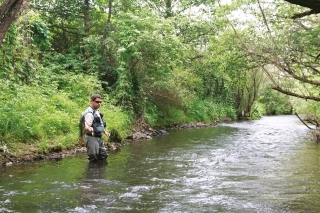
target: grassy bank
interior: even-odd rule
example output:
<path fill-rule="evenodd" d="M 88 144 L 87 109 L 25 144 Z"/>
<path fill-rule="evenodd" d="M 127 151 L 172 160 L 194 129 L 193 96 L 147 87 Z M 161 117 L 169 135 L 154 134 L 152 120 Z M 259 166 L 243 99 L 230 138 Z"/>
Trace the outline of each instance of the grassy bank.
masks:
<path fill-rule="evenodd" d="M 114 105 L 107 95 L 102 89 L 101 84 L 97 81 L 95 76 L 74 75 L 65 73 L 64 75 L 52 76 L 37 83 L 17 85 L 4 80 L 0 81 L 1 104 L 0 125 L 0 161 L 10 158 L 36 158 L 40 156 L 63 152 L 67 150 L 77 150 L 82 148 L 79 144 L 79 130 L 78 125 L 80 115 L 89 105 L 89 97 L 94 93 L 100 93 L 103 97 L 103 102 L 101 109 L 107 122 L 107 130 L 112 133 L 110 138 L 103 138 L 107 143 L 123 141 L 131 132 L 132 126 L 135 122 L 131 112 L 125 111 Z M 186 107 L 162 109 L 158 108 L 153 105 L 147 106 L 144 113 L 144 119 L 147 124 L 153 127 L 167 126 L 173 124 L 204 122 L 208 123 L 228 117 L 235 118 L 235 113 L 231 106 L 204 101 L 195 100 Z"/>
<path fill-rule="evenodd" d="M 24 155 L 40 153 L 44 154 L 61 150 L 73 149 L 79 145 L 79 131 L 78 124 L 80 115 L 89 105 L 89 98 L 93 93 L 98 92 L 104 97 L 104 102 L 101 107 L 107 122 L 108 130 L 114 132 L 120 141 L 125 138 L 131 125 L 131 120 L 128 114 L 111 104 L 108 99 L 108 95 L 103 92 L 96 82 L 94 77 L 78 75 L 66 75 L 45 81 L 40 84 L 24 85 L 20 85 L 10 84 L 5 81 L 0 81 L 1 104 L 0 125 L 0 152 L 20 157 Z"/>

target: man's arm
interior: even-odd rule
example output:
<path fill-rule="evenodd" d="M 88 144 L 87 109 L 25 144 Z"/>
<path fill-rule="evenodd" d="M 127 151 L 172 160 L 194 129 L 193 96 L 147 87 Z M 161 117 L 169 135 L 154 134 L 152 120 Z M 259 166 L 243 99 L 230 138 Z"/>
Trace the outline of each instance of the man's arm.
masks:
<path fill-rule="evenodd" d="M 94 118 L 92 113 L 88 113 L 86 114 L 84 120 L 85 118 L 85 128 L 84 128 L 86 132 L 90 132 L 89 133 L 93 132 L 93 126 L 92 128 L 93 120 Z"/>

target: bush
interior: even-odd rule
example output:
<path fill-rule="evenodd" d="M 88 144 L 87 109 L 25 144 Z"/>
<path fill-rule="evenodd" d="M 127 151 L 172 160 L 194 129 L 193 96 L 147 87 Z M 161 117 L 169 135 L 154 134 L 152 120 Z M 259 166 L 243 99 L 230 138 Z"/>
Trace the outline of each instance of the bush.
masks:
<path fill-rule="evenodd" d="M 219 120 L 227 118 L 232 118 L 232 119 L 236 118 L 236 112 L 234 108 L 230 105 L 221 103 L 215 103 L 211 101 L 205 100 L 195 100 L 188 106 L 183 109 L 178 109 L 172 108 L 160 111 L 155 105 L 148 105 L 145 114 L 145 121 L 149 124 L 153 126 L 161 126 L 166 125 L 187 123 L 202 122 L 210 123 L 216 120 Z"/>
<path fill-rule="evenodd" d="M 225 103 L 216 103 L 212 101 L 206 100 L 198 100 L 193 102 L 193 103 L 188 109 L 189 116 L 192 117 L 193 120 L 198 121 L 210 122 L 215 120 L 219 120 L 227 118 L 232 118 L 233 120 L 236 116 L 236 112 L 234 108 L 230 105 Z"/>

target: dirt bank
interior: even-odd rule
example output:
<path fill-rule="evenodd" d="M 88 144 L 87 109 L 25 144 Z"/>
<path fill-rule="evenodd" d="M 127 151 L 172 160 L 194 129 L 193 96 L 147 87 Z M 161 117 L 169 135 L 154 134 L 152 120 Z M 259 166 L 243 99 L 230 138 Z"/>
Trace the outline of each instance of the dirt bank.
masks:
<path fill-rule="evenodd" d="M 37 161 L 55 159 L 59 159 L 74 155 L 77 153 L 85 153 L 87 149 L 83 146 L 78 146 L 71 149 L 64 150 L 54 151 L 47 153 L 35 153 L 29 152 L 26 150 L 24 151 L 26 154 L 4 152 L 0 153 L 0 162 L 2 166 L 9 166 L 19 164 L 24 164 Z M 116 150 L 120 148 L 123 144 L 117 143 L 109 143 L 107 146 L 108 150 Z"/>

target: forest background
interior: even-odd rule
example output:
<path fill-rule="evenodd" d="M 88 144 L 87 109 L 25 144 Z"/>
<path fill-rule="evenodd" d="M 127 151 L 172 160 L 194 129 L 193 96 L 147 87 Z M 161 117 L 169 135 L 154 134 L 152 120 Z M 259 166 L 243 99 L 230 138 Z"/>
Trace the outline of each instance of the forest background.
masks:
<path fill-rule="evenodd" d="M 112 136 L 106 140 L 120 143 L 132 134 L 131 130 L 136 125 L 144 123 L 154 128 L 179 124 L 201 122 L 210 123 L 226 119 L 258 119 L 263 115 L 271 115 L 299 113 L 314 129 L 314 136 L 318 136 L 319 120 L 320 83 L 319 58 L 320 54 L 319 17 L 310 5 L 294 6 L 295 1 L 272 0 L 268 1 L 250 0 L 219 1 L 197 0 L 193 1 L 185 0 L 66 0 L 62 1 L 44 0 L 0 0 L 0 94 L 1 106 L 0 123 L 0 154 L 19 156 L 31 153 L 47 153 L 57 150 L 71 149 L 78 146 L 78 123 L 80 114 L 88 107 L 90 94 L 99 93 L 103 96 L 102 110 Z"/>

